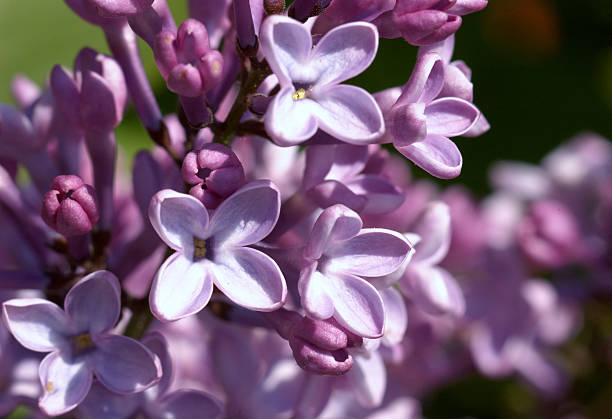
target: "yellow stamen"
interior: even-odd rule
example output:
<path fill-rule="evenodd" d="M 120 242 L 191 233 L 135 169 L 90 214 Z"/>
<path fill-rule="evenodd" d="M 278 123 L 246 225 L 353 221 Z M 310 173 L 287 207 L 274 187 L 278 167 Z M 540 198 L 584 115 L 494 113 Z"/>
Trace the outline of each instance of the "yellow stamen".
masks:
<path fill-rule="evenodd" d="M 53 383 L 50 381 L 49 380 L 46 384 L 45 388 L 46 392 L 50 393 L 54 388 Z"/>
<path fill-rule="evenodd" d="M 78 350 L 83 350 L 89 348 L 93 346 L 93 343 L 89 334 L 88 333 L 84 333 L 75 337 L 74 340 L 75 345 Z"/>
<path fill-rule="evenodd" d="M 292 97 L 294 101 L 300 100 L 306 98 L 306 90 L 302 88 L 300 88 L 294 93 Z"/>
<path fill-rule="evenodd" d="M 206 257 L 206 242 L 205 240 L 194 237 L 193 242 L 194 240 L 194 250 L 193 259 L 196 261 L 200 260 Z"/>

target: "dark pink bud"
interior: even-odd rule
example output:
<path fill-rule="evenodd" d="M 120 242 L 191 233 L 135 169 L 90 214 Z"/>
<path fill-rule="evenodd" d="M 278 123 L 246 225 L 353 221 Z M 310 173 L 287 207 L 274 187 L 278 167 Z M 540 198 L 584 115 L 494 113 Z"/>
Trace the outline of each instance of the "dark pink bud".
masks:
<path fill-rule="evenodd" d="M 301 368 L 312 373 L 330 375 L 342 375 L 349 371 L 353 364 L 353 359 L 345 349 L 341 349 L 332 351 L 326 350 L 311 344 L 295 336 L 294 338 L 289 340 L 289 343 L 296 361 Z"/>
<path fill-rule="evenodd" d="M 154 0 L 89 0 L 96 8 L 101 16 L 118 17 L 133 15 L 141 13 L 150 8 Z"/>
<path fill-rule="evenodd" d="M 213 209 L 225 198 L 229 196 L 243 184 L 245 177 L 242 165 L 233 151 L 229 148 L 217 143 L 211 143 L 203 146 L 202 150 L 189 152 L 183 161 L 182 172 L 183 181 L 191 185 L 195 185 L 190 191 L 191 195 L 195 196 L 203 202 L 207 208 Z"/>
<path fill-rule="evenodd" d="M 75 236 L 84 234 L 90 231 L 99 218 L 97 203 L 94 190 L 91 186 L 84 184 L 81 178 L 75 175 L 62 175 L 57 177 L 52 181 L 51 189 L 43 198 L 43 204 L 41 214 L 44 221 L 55 230 L 67 237 Z"/>

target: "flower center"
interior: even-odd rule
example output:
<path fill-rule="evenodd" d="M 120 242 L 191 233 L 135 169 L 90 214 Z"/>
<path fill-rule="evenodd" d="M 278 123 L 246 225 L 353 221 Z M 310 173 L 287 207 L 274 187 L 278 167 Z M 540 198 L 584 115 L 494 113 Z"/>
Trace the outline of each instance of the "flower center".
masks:
<path fill-rule="evenodd" d="M 296 90 L 292 97 L 294 101 L 305 99 L 307 97 L 307 93 L 305 89 L 303 88 L 299 88 L 301 89 Z"/>
<path fill-rule="evenodd" d="M 83 333 L 73 338 L 74 345 L 77 352 L 81 352 L 94 346 L 94 345 L 89 334 L 90 333 Z"/>
<path fill-rule="evenodd" d="M 212 259 L 212 251 L 211 247 L 210 238 L 208 241 L 194 236 L 193 239 L 194 248 L 193 257 L 193 261 L 196 262 L 208 257 L 208 259 Z"/>

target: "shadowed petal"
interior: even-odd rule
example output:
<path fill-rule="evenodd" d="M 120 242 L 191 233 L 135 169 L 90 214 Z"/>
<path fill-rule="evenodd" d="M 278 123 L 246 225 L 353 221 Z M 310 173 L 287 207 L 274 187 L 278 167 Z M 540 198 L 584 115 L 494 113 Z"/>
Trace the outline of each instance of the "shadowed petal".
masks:
<path fill-rule="evenodd" d="M 91 360 L 91 366 L 100 382 L 112 391 L 120 393 L 134 393 L 142 391 L 158 382 L 162 375 L 161 365 L 158 357 L 138 341 L 124 336 L 114 335 L 108 335 L 96 341 L 96 349 Z"/>
<path fill-rule="evenodd" d="M 111 329 L 119 318 L 121 303 L 121 290 L 119 282 L 115 275 L 108 271 L 97 271 L 88 275 L 77 283 L 68 293 L 65 300 L 65 308 L 66 312 L 73 322 L 77 332 L 88 331 L 93 334 L 105 332 Z"/>
<path fill-rule="evenodd" d="M 208 223 L 208 214 L 206 209 L 200 201 L 191 195 L 180 193 L 169 189 L 165 189 L 154 195 L 149 206 L 149 218 L 152 225 L 160 237 L 167 245 L 176 250 L 186 247 L 192 246 L 194 236 L 203 239 L 207 238 L 206 231 Z"/>
<path fill-rule="evenodd" d="M 394 345 L 400 343 L 402 340 L 406 331 L 408 320 L 407 312 L 403 297 L 397 289 L 392 287 L 390 287 L 379 291 L 383 301 L 385 312 L 385 329 L 383 338 L 385 343 L 389 345 Z"/>
<path fill-rule="evenodd" d="M 57 305 L 46 300 L 37 298 L 29 299 L 15 299 L 7 301 L 3 304 L 3 318 L 10 331 L 20 344 L 31 350 L 39 352 L 47 352 L 55 350 L 66 342 L 65 335 L 69 333 L 69 320 L 64 311 L 60 309 Z"/>
<path fill-rule="evenodd" d="M 43 394 L 39 400 L 39 406 L 43 412 L 51 416 L 56 416 L 64 413 L 72 409 L 84 400 L 91 386 L 92 380 L 92 372 L 88 369 L 84 363 L 67 363 L 56 351 L 46 356 L 41 362 L 39 369 L 39 375 L 43 390 Z"/>
<path fill-rule="evenodd" d="M 276 143 L 281 146 L 293 146 L 305 141 L 312 137 L 317 132 L 317 120 L 314 115 L 319 107 L 317 103 L 308 98 L 300 100 L 294 100 L 293 97 L 295 90 L 293 86 L 288 86 L 281 89 L 274 97 L 267 109 L 264 120 L 266 131 L 274 141 Z"/>
<path fill-rule="evenodd" d="M 291 80 L 298 76 L 303 69 L 311 51 L 312 45 L 312 40 L 310 32 L 304 25 L 297 21 L 281 15 L 274 15 L 266 18 L 261 26 L 260 37 L 261 46 L 267 61 L 283 87 L 291 85 Z M 312 80 L 300 80 L 306 82 Z"/>
<path fill-rule="evenodd" d="M 183 389 L 172 393 L 165 397 L 161 402 L 160 410 L 163 412 L 162 415 L 174 418 L 197 418 L 222 419 L 224 410 L 221 404 L 211 396 L 202 392 L 194 390 L 183 390 Z"/>
<path fill-rule="evenodd" d="M 465 311 L 465 302 L 463 294 L 459 286 L 455 280 L 446 270 L 437 267 L 415 266 L 409 265 L 404 275 L 400 280 L 400 286 L 419 306 L 423 310 L 433 315 L 448 314 L 459 316 L 463 315 Z"/>
<path fill-rule="evenodd" d="M 279 216 L 280 208 L 280 193 L 277 187 L 272 182 L 265 180 L 258 180 L 244 186 L 224 201 L 215 211 L 210 224 L 210 235 L 214 237 L 214 248 L 221 248 L 229 246 L 243 246 L 255 243 L 265 238 L 274 227 Z"/>
<path fill-rule="evenodd" d="M 325 253 L 329 260 L 325 268 L 328 272 L 343 272 L 358 275 L 374 277 L 389 274 L 398 269 L 411 253 L 412 246 L 404 236 L 391 230 L 383 229 L 362 229 L 358 235 L 346 241 L 334 243 Z"/>
<path fill-rule="evenodd" d="M 358 195 L 352 191 L 344 184 L 335 180 L 329 180 L 320 183 L 306 192 L 308 198 L 321 208 L 326 208 L 340 204 L 349 208 L 354 211 L 361 212 L 367 204 L 368 200 L 367 197 Z"/>
<path fill-rule="evenodd" d="M 211 263 L 207 261 L 194 262 L 178 251 L 166 259 L 157 272 L 154 279 L 149 297 L 149 302 L 152 313 L 159 319 L 163 321 L 173 321 L 196 313 L 206 306 L 212 294 L 213 284 L 210 274 Z"/>
<path fill-rule="evenodd" d="M 460 152 L 456 145 L 449 139 L 441 135 L 429 134 L 424 139 L 405 146 L 396 147 L 399 152 L 408 158 L 415 164 L 432 175 L 444 179 L 450 179 L 456 177 L 460 174 L 462 165 L 462 157 Z"/>
<path fill-rule="evenodd" d="M 315 260 L 319 259 L 327 247 L 336 241 L 344 241 L 358 234 L 362 227 L 362 223 L 361 219 L 357 213 L 343 205 L 333 205 L 322 212 L 317 219 L 314 225 L 309 239 L 303 253 L 304 257 L 310 260 Z"/>
<path fill-rule="evenodd" d="M 366 214 L 381 214 L 388 213 L 400 207 L 405 199 L 405 195 L 389 181 L 382 177 L 377 175 L 369 175 L 367 174 L 358 176 L 346 184 L 351 191 L 359 195 L 367 197 L 367 203 L 362 211 Z"/>
<path fill-rule="evenodd" d="M 358 277 L 348 274 L 335 272 L 327 276 L 328 282 L 326 286 L 326 290 L 333 302 L 335 310 L 334 316 L 339 323 L 350 331 L 360 336 L 368 338 L 376 338 L 382 336 L 384 328 L 384 309 L 382 299 L 376 289 L 366 281 Z"/>
<path fill-rule="evenodd" d="M 330 86 L 316 86 L 312 92 L 312 96 L 320 106 L 315 109 L 317 119 L 322 130 L 341 140 L 352 144 L 361 145 L 373 142 L 384 134 L 385 128 L 382 112 L 373 97 L 365 90 L 356 86 L 344 85 Z"/>
<path fill-rule="evenodd" d="M 448 205 L 440 201 L 436 201 L 429 204 L 417 222 L 414 232 L 421 238 L 416 246 L 416 252 L 413 261 L 426 265 L 435 265 L 442 261 L 448 252 L 451 239 L 451 220 Z"/>
<path fill-rule="evenodd" d="M 111 391 L 98 382 L 94 382 L 84 401 L 78 406 L 78 412 L 84 417 L 88 419 L 107 419 L 112 418 L 120 419 L 129 418 L 133 416 L 141 406 L 144 401 L 144 397 L 120 394 Z"/>
<path fill-rule="evenodd" d="M 374 25 L 364 22 L 354 22 L 333 28 L 317 44 L 310 57 L 309 64 L 318 75 L 317 85 L 331 85 L 340 83 L 362 73 L 374 60 L 378 46 L 378 32 Z"/>
<path fill-rule="evenodd" d="M 354 356 L 354 363 L 353 367 L 346 376 L 348 381 L 353 389 L 355 395 L 361 405 L 372 408 L 378 406 L 382 403 L 386 388 L 387 375 L 385 366 L 382 358 L 379 352 L 375 351 L 365 354 L 358 354 L 350 351 Z"/>
<path fill-rule="evenodd" d="M 480 111 L 472 104 L 462 99 L 454 98 L 442 98 L 434 101 L 425 108 L 425 114 L 427 121 L 427 131 L 431 134 L 437 134 L 449 137 L 461 135 L 469 130 L 476 122 L 480 115 Z"/>
<path fill-rule="evenodd" d="M 287 291 L 285 280 L 278 266 L 274 260 L 265 254 L 257 250 L 245 247 L 231 250 L 217 255 L 212 266 L 214 274 L 214 282 L 224 294 L 237 304 L 252 310 L 263 311 L 273 311 L 281 307 L 285 302 Z"/>

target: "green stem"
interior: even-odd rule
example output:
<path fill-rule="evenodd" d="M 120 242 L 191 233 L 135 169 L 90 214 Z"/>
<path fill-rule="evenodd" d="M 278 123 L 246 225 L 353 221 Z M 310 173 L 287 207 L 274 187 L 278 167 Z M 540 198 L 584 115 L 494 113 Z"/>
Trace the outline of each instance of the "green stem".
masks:
<path fill-rule="evenodd" d="M 271 72 L 267 62 L 263 61 L 261 62 L 253 62 L 253 66 L 246 79 L 241 85 L 238 95 L 225 121 L 220 129 L 216 133 L 213 142 L 220 143 L 229 146 L 232 140 L 237 134 L 241 119 L 248 107 L 248 97 L 254 93 L 262 82 Z"/>
<path fill-rule="evenodd" d="M 149 308 L 147 299 L 142 299 L 140 300 L 135 300 L 131 306 L 132 312 L 132 316 L 125 330 L 124 335 L 135 339 L 140 340 L 148 328 L 154 318 Z"/>

